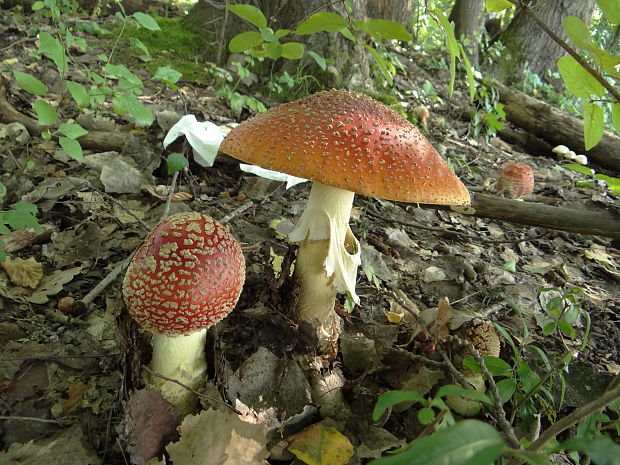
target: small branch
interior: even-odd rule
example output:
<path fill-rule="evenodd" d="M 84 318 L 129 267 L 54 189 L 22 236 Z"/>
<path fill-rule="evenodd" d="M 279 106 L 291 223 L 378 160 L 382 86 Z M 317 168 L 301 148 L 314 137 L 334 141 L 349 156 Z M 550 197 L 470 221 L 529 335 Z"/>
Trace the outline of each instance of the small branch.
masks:
<path fill-rule="evenodd" d="M 197 396 L 204 398 L 212 402 L 220 403 L 224 405 L 232 411 L 237 414 L 242 414 L 232 406 L 226 402 L 219 399 L 214 398 L 201 393 L 181 382 L 175 379 L 167 377 L 153 371 L 148 367 L 142 364 L 142 369 L 146 371 L 150 374 L 157 377 L 176 384 L 191 392 Z"/>
<path fill-rule="evenodd" d="M 445 339 L 467 349 L 478 363 L 487 380 L 494 402 L 491 411 L 498 424 L 506 436 L 510 446 L 516 449 L 523 449 L 516 435 L 513 428 L 506 418 L 506 414 L 503 408 L 502 403 L 497 386 L 495 383 L 492 375 L 488 369 L 483 358 L 471 342 L 464 340 L 456 336 L 447 336 Z"/>
<path fill-rule="evenodd" d="M 165 220 L 169 216 L 170 207 L 175 190 L 177 181 L 179 175 L 179 171 L 176 171 L 173 175 L 169 189 L 168 195 L 166 201 L 165 207 L 160 219 L 160 222 Z M 150 227 L 149 230 L 150 232 Z"/>

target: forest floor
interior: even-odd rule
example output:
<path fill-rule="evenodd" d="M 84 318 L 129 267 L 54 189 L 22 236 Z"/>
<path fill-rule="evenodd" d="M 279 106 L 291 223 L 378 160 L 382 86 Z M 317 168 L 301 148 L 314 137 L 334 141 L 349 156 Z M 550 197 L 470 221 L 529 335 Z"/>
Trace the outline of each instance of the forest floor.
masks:
<path fill-rule="evenodd" d="M 373 423 L 372 412 L 379 395 L 390 389 L 416 390 L 429 396 L 438 386 L 454 382 L 448 373 L 421 360 L 444 363 L 440 355 L 449 346 L 432 347 L 420 337 L 407 313 L 444 316 L 443 334 L 462 334 L 471 323 L 486 319 L 500 324 L 520 347 L 537 346 L 552 364 L 567 351 L 574 357 L 565 375 L 565 394 L 560 406 L 557 377 L 549 392 L 535 397 L 545 427 L 552 411 L 560 415 L 598 396 L 620 369 L 620 252 L 609 239 L 522 226 L 448 212 L 357 196 L 350 226 L 362 245 L 362 263 L 356 286 L 362 302 L 348 315 L 339 303 L 338 311 L 344 322 L 339 353 L 321 367 L 322 381 L 339 393 L 338 406 L 322 404 L 310 384 L 316 384 L 316 357 L 302 353 L 300 337 L 277 277 L 290 246 L 280 232 L 301 214 L 310 188 L 308 182 L 286 190 L 283 184 L 242 173 L 234 160 L 220 156 L 211 169 L 194 165 L 179 177 L 178 187 L 187 199 L 171 203 L 170 213 L 197 210 L 218 219 L 228 216 L 228 226 L 243 246 L 248 272 L 242 296 L 234 312 L 210 331 L 208 342 L 208 385 L 201 400 L 203 414 L 183 423 L 186 452 L 168 449 L 183 464 L 247 463 L 215 459 L 218 454 L 238 455 L 265 442 L 256 431 L 243 435 L 243 427 L 217 431 L 229 421 L 222 400 L 268 428 L 272 463 L 290 463 L 295 457 L 286 449 L 292 435 L 317 422 L 344 435 L 338 447 L 350 440 L 355 454 L 349 463 L 365 463 L 390 449 L 403 445 L 423 431 L 415 408 L 401 408 Z M 148 128 L 133 128 L 111 117 L 80 116 L 78 122 L 90 130 L 101 128 L 123 134 L 124 146 L 119 152 L 86 151 L 83 164 L 68 159 L 56 143 L 42 140 L 39 135 L 0 131 L 0 172 L 12 203 L 20 199 L 37 204 L 44 235 L 11 234 L 3 238 L 9 256 L 35 260 L 43 265 L 44 277 L 35 289 L 13 285 L 6 272 L 0 268 L 0 450 L 0 463 L 100 464 L 141 463 L 171 440 L 176 441 L 174 429 L 181 418 L 141 388 L 140 371 L 149 358 L 148 338 L 127 315 L 117 278 L 89 306 L 79 302 L 134 251 L 147 232 L 138 219 L 151 226 L 158 222 L 165 208 L 165 197 L 157 187 L 171 184 L 165 169 L 162 141 L 172 123 L 186 114 L 221 125 L 239 120 L 208 86 L 181 81 L 178 92 L 149 80 L 141 100 L 155 112 L 157 122 Z M 588 208 L 618 202 L 604 186 L 575 187 L 582 175 L 565 169 L 549 154 L 528 155 L 496 138 L 473 140 L 468 122 L 452 111 L 452 103 L 438 98 L 431 104 L 427 135 L 468 187 L 489 192 L 505 161 L 520 161 L 532 166 L 536 180 L 534 194 L 527 201 Z M 6 97 L 15 109 L 35 119 L 30 96 L 18 88 L 10 71 L 28 70 L 52 88 L 60 81 L 51 61 L 36 59 L 36 42 L 25 34 L 29 24 L 14 23 L 9 12 L 0 12 L 0 73 L 10 80 Z M 573 322 L 575 339 L 556 331 L 544 337 L 541 328 L 549 322 L 548 301 L 566 292 L 581 302 L 582 313 Z M 447 73 L 434 70 L 424 77 L 417 67 L 402 83 L 420 87 L 427 78 L 440 89 L 448 80 Z M 523 357 L 542 377 L 547 369 L 535 350 L 523 352 Z M 95 49 L 84 55 L 75 54 L 87 67 L 100 67 Z M 512 364 L 512 347 L 503 340 L 501 358 Z M 410 300 L 406 309 L 390 298 L 390 290 Z M 192 429 L 202 431 L 198 444 L 189 445 Z M 581 348 L 587 325 L 586 312 L 591 320 L 586 349 Z M 412 107 L 422 103 L 409 96 L 405 103 Z M 494 424 L 485 410 L 477 417 Z M 106 163 L 128 168 L 105 170 Z"/>

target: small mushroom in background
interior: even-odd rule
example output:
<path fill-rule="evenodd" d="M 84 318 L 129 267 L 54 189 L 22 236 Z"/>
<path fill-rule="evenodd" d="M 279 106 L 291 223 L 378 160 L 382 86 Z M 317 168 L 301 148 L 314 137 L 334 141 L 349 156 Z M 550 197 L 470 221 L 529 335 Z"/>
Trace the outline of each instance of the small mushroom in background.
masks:
<path fill-rule="evenodd" d="M 318 337 L 320 349 L 324 349 L 339 337 L 334 305 L 337 292 L 347 292 L 355 302 L 360 302 L 354 288 L 360 259 L 360 246 L 348 224 L 355 193 L 396 201 L 451 205 L 461 205 L 470 203 L 469 192 L 418 129 L 394 111 L 366 95 L 344 90 L 332 90 L 318 93 L 292 103 L 288 103 L 259 114 L 237 126 L 224 138 L 220 150 L 226 154 L 261 167 L 312 180 L 313 184 L 306 208 L 289 237 L 290 242 L 300 244 L 294 271 L 300 290 L 297 308 L 298 319 L 311 324 Z"/>
<path fill-rule="evenodd" d="M 488 356 L 499 357 L 501 348 L 500 339 L 493 325 L 489 322 L 484 322 L 475 324 L 469 328 L 465 338 L 477 349 L 481 356 Z M 479 402 L 458 396 L 446 396 L 445 402 L 452 410 L 461 415 L 466 416 L 472 416 L 478 413 L 482 407 Z M 474 387 L 478 392 L 484 392 L 486 387 L 484 377 L 481 373 L 476 373 L 464 368 L 462 372 L 466 381 Z"/>
<path fill-rule="evenodd" d="M 566 154 L 571 151 L 570 150 L 567 146 L 563 145 L 558 145 L 552 149 L 552 152 L 556 154 L 556 159 L 561 160 L 562 158 L 566 158 Z"/>
<path fill-rule="evenodd" d="M 580 154 L 582 155 L 576 155 L 573 159 L 575 162 L 581 165 L 587 165 L 588 163 L 588 159 L 586 155 Z"/>
<path fill-rule="evenodd" d="M 521 162 L 510 162 L 504 166 L 495 186 L 497 195 L 505 194 L 512 199 L 522 199 L 528 197 L 533 193 L 534 183 L 534 177 L 533 172 L 530 166 Z"/>
<path fill-rule="evenodd" d="M 123 283 L 123 296 L 130 314 L 143 328 L 151 332 L 153 352 L 150 369 L 154 372 L 178 381 L 194 389 L 200 386 L 206 369 L 205 350 L 206 333 L 207 329 L 228 315 L 235 306 L 241 293 L 245 278 L 245 261 L 239 244 L 226 228 L 208 216 L 195 212 L 174 214 L 157 225 L 134 255 L 126 273 Z M 143 377 L 148 386 L 158 390 L 164 398 L 184 412 L 190 412 L 195 406 L 195 395 L 178 384 L 145 373 Z"/>

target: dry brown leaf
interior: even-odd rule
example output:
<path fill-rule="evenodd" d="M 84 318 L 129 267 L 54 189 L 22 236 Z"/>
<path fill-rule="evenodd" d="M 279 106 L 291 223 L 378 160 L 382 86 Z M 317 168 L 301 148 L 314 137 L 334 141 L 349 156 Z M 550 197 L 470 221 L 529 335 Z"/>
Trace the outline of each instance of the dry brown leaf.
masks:
<path fill-rule="evenodd" d="M 187 465 L 267 465 L 266 458 L 268 454 L 265 446 L 267 442 L 264 425 L 252 424 L 245 422 L 237 415 L 227 410 L 214 410 L 210 409 L 194 416 L 190 415 L 186 417 L 180 427 L 181 438 L 178 442 L 168 445 L 166 449 L 174 463 Z"/>
<path fill-rule="evenodd" d="M 0 263 L 0 266 L 5 269 L 12 283 L 19 286 L 28 287 L 35 289 L 43 276 L 43 269 L 42 264 L 39 263 L 32 257 L 25 260 L 20 258 L 13 259 L 7 256 L 5 261 Z"/>
<path fill-rule="evenodd" d="M 440 299 L 438 305 L 438 309 L 436 318 L 432 325 L 429 329 L 429 332 L 436 337 L 441 337 L 446 336 L 450 333 L 448 325 L 452 319 L 453 315 L 453 311 L 448 298 L 444 297 L 445 298 Z"/>
<path fill-rule="evenodd" d="M 74 382 L 69 386 L 68 393 L 68 399 L 63 405 L 62 410 L 63 414 L 66 414 L 72 410 L 81 403 L 84 396 L 88 389 L 88 385 L 79 380 Z"/>

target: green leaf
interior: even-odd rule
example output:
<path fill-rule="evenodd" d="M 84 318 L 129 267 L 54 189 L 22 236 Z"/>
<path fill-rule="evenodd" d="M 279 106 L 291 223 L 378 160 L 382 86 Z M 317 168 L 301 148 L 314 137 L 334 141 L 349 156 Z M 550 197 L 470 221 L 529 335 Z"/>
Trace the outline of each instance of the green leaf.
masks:
<path fill-rule="evenodd" d="M 81 146 L 77 140 L 65 137 L 59 137 L 59 144 L 68 155 L 72 158 L 78 161 L 82 161 L 84 157 L 83 156 L 83 152 Z"/>
<path fill-rule="evenodd" d="M 435 418 L 435 413 L 433 409 L 432 408 L 424 407 L 425 408 L 421 408 L 418 412 L 418 419 L 422 425 L 426 425 L 431 423 Z"/>
<path fill-rule="evenodd" d="M 531 465 L 552 465 L 548 458 L 548 454 L 541 452 L 534 452 L 526 450 L 516 450 L 512 449 L 508 452 L 515 457 L 521 458 L 527 463 Z"/>
<path fill-rule="evenodd" d="M 270 28 L 265 28 L 260 30 L 261 37 L 262 37 L 264 41 L 270 42 L 274 42 L 278 41 L 278 37 L 275 35 L 274 31 Z"/>
<path fill-rule="evenodd" d="M 590 36 L 589 30 L 582 20 L 575 16 L 567 16 L 563 22 L 563 27 L 566 34 L 577 47 L 584 49 L 594 48 L 595 45 Z"/>
<path fill-rule="evenodd" d="M 14 210 L 18 211 L 19 212 L 25 212 L 33 214 L 36 214 L 38 211 L 38 207 L 34 204 L 22 201 L 20 201 L 12 205 Z"/>
<path fill-rule="evenodd" d="M 181 77 L 182 77 L 182 73 L 179 72 L 169 67 L 159 67 L 153 77 L 154 79 L 163 81 L 169 84 L 176 84 Z"/>
<path fill-rule="evenodd" d="M 596 465 L 618 465 L 618 458 L 620 455 L 620 445 L 614 443 L 610 437 L 602 437 L 594 439 L 584 438 L 577 438 L 568 440 L 559 446 L 563 449 L 576 449 L 588 455 Z"/>
<path fill-rule="evenodd" d="M 161 30 L 158 24 L 150 15 L 140 12 L 135 12 L 132 16 L 141 26 L 149 30 L 154 31 L 159 31 Z"/>
<path fill-rule="evenodd" d="M 142 80 L 136 75 L 128 69 L 125 65 L 108 63 L 103 68 L 105 72 L 107 77 L 115 79 L 119 79 L 123 78 L 127 80 L 131 86 L 140 87 L 143 85 Z"/>
<path fill-rule="evenodd" d="M 225 7 L 240 17 L 246 20 L 258 28 L 262 29 L 267 27 L 267 20 L 262 11 L 255 7 L 251 5 L 241 4 L 235 5 L 228 5 Z"/>
<path fill-rule="evenodd" d="M 459 48 L 461 57 L 464 63 L 468 85 L 470 100 L 471 103 L 473 103 L 475 97 L 476 83 L 473 71 L 473 68 L 461 43 L 458 43 Z"/>
<path fill-rule="evenodd" d="M 425 403 L 425 398 L 415 391 L 404 391 L 392 390 L 384 393 L 378 399 L 373 412 L 373 421 L 377 421 L 387 409 L 399 403 L 406 402 L 414 402 Z"/>
<path fill-rule="evenodd" d="M 38 11 L 44 8 L 45 7 L 45 3 L 39 0 L 38 0 L 34 2 L 31 7 L 32 11 Z"/>
<path fill-rule="evenodd" d="M 17 71 L 13 71 L 13 74 L 18 85 L 25 91 L 33 95 L 46 96 L 47 94 L 47 89 L 44 83 L 39 80 L 33 76 L 29 74 Z"/>
<path fill-rule="evenodd" d="M 348 28 L 344 28 L 339 31 L 342 36 L 353 42 L 357 43 L 356 39 Z"/>
<path fill-rule="evenodd" d="M 571 56 L 567 55 L 559 59 L 557 63 L 560 73 L 568 91 L 578 97 L 589 98 L 592 94 L 599 95 L 603 95 L 605 91 L 604 87 L 591 75 Z"/>
<path fill-rule="evenodd" d="M 374 58 L 377 65 L 382 74 L 387 81 L 390 86 L 394 85 L 393 84 L 393 76 L 388 67 L 388 64 L 380 53 L 373 47 L 367 44 L 363 44 L 364 48 L 368 50 Z"/>
<path fill-rule="evenodd" d="M 620 64 L 620 57 L 613 55 L 606 51 L 598 48 L 594 48 L 589 50 L 592 55 L 597 66 L 601 67 L 605 71 L 613 75 L 616 71 L 616 66 Z"/>
<path fill-rule="evenodd" d="M 499 12 L 504 10 L 514 5 L 506 0 L 485 0 L 486 11 L 490 13 L 495 12 Z"/>
<path fill-rule="evenodd" d="M 498 389 L 499 395 L 502 403 L 506 403 L 511 399 L 514 394 L 516 390 L 516 380 L 513 378 L 507 378 L 497 382 L 496 385 Z"/>
<path fill-rule="evenodd" d="M 279 29 L 275 31 L 275 34 L 278 39 L 279 39 L 291 33 L 291 30 L 287 29 Z"/>
<path fill-rule="evenodd" d="M 90 98 L 85 88 L 82 84 L 76 82 L 70 81 L 66 81 L 66 84 L 72 97 L 78 106 L 79 107 L 87 106 L 90 102 Z"/>
<path fill-rule="evenodd" d="M 484 356 L 483 358 L 488 369 L 493 376 L 512 376 L 512 368 L 510 365 L 500 358 L 491 356 Z"/>
<path fill-rule="evenodd" d="M 401 23 L 389 20 L 381 19 L 372 19 L 366 22 L 367 31 L 376 39 L 391 39 L 403 41 L 409 41 L 413 39 L 404 26 Z"/>
<path fill-rule="evenodd" d="M 578 164 L 569 163 L 561 165 L 561 166 L 570 170 L 574 171 L 590 176 L 594 175 L 594 170 L 586 166 L 580 165 Z"/>
<path fill-rule="evenodd" d="M 451 96 L 453 92 L 456 72 L 456 58 L 459 53 L 458 43 L 454 34 L 454 24 L 449 22 L 442 11 L 436 8 L 432 10 L 439 24 L 440 28 L 446 36 L 446 43 L 450 56 L 450 72 L 449 95 Z"/>
<path fill-rule="evenodd" d="M 115 102 L 119 105 L 122 110 L 128 114 L 131 119 L 136 125 L 146 127 L 150 126 L 154 120 L 152 112 L 146 107 L 133 95 L 117 95 L 115 98 Z"/>
<path fill-rule="evenodd" d="M 289 42 L 282 45 L 281 56 L 288 59 L 299 59 L 303 56 L 304 52 L 304 47 L 301 43 L 297 42 Z"/>
<path fill-rule="evenodd" d="M 250 49 L 262 43 L 263 42 L 262 37 L 260 33 L 256 31 L 248 31 L 237 35 L 232 38 L 229 43 L 229 50 L 234 53 L 239 53 Z"/>
<path fill-rule="evenodd" d="M 42 100 L 37 100 L 34 104 L 35 111 L 37 115 L 38 119 L 38 124 L 42 126 L 46 126 L 51 125 L 55 123 L 57 118 L 57 113 L 55 108 L 48 103 Z"/>
<path fill-rule="evenodd" d="M 381 458 L 370 462 L 371 465 L 490 465 L 499 457 L 506 447 L 498 431 L 488 424 L 477 420 L 464 420 L 431 435 L 422 437 L 412 441 L 406 451 L 394 456 Z"/>
<path fill-rule="evenodd" d="M 620 2 L 617 0 L 597 0 L 597 4 L 609 22 L 615 25 L 620 24 Z"/>
<path fill-rule="evenodd" d="M 338 14 L 330 12 L 320 12 L 312 15 L 305 19 L 297 28 L 294 32 L 301 35 L 310 34 L 321 31 L 334 32 L 338 32 L 347 27 L 347 22 L 343 17 Z"/>
<path fill-rule="evenodd" d="M 596 174 L 594 178 L 601 180 L 605 182 L 613 194 L 620 197 L 620 179 L 615 177 L 608 176 L 603 174 Z"/>
<path fill-rule="evenodd" d="M 550 361 L 546 353 L 541 349 L 539 347 L 532 344 L 529 344 L 525 346 L 526 350 L 530 350 L 536 353 L 543 362 L 545 365 L 545 369 L 549 371 L 553 368 Z M 576 166 L 580 166 L 582 165 L 578 165 Z"/>
<path fill-rule="evenodd" d="M 585 151 L 589 150 L 599 143 L 604 133 L 604 111 L 602 107 L 597 104 L 588 102 L 584 102 L 583 105 L 584 133 L 584 139 Z"/>
<path fill-rule="evenodd" d="M 492 405 L 492 402 L 487 395 L 481 392 L 471 389 L 467 389 L 460 386 L 451 384 L 442 386 L 437 392 L 436 397 L 443 397 L 447 395 L 457 396 L 472 400 L 478 401 L 483 403 L 487 405 Z"/>
<path fill-rule="evenodd" d="M 182 170 L 189 166 L 189 162 L 183 154 L 179 153 L 172 153 L 166 158 L 167 170 L 168 174 L 170 175 Z"/>
<path fill-rule="evenodd" d="M 283 47 L 281 43 L 277 42 L 272 42 L 274 43 L 265 43 L 264 45 L 264 49 L 268 57 L 274 60 L 278 59 L 278 58 L 282 57 L 282 55 Z"/>
<path fill-rule="evenodd" d="M 59 125 L 58 130 L 61 133 L 65 136 L 71 139 L 76 139 L 85 135 L 88 134 L 88 131 L 78 124 L 74 123 L 63 123 Z"/>
<path fill-rule="evenodd" d="M 50 34 L 46 32 L 41 32 L 39 35 L 39 49 L 41 53 L 45 55 L 53 61 L 61 72 L 61 73 L 67 70 L 68 66 L 67 59 L 62 45 L 59 40 L 55 38 Z"/>
<path fill-rule="evenodd" d="M 129 41 L 143 53 L 143 55 L 139 57 L 144 60 L 148 60 L 150 56 L 150 53 L 147 46 L 140 40 L 138 38 L 132 37 Z"/>
<path fill-rule="evenodd" d="M 558 325 L 559 329 L 569 336 L 572 339 L 574 339 L 576 335 L 575 330 L 572 325 L 568 322 L 566 320 L 562 319 L 563 320 L 558 321 Z"/>
<path fill-rule="evenodd" d="M 310 50 L 308 53 L 314 60 L 323 71 L 326 70 L 327 64 L 325 58 L 319 55 L 315 52 Z M 620 104 L 619 107 L 620 109 Z M 620 118 L 619 121 L 620 123 Z"/>

